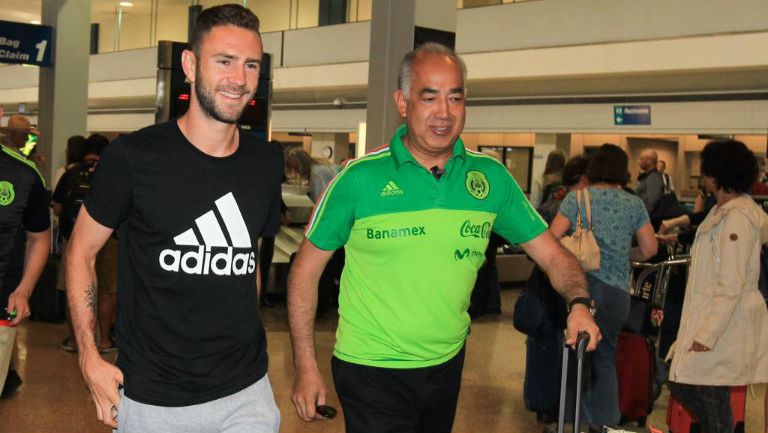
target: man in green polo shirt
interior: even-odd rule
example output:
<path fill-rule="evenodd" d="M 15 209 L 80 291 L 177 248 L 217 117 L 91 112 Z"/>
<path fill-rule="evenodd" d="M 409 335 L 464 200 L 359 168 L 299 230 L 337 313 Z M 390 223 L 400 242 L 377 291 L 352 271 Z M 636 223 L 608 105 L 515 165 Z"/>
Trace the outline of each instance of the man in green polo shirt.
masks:
<path fill-rule="evenodd" d="M 317 203 L 289 278 L 288 307 L 296 370 L 293 401 L 302 420 L 320 419 L 315 406 L 325 404 L 326 391 L 314 354 L 313 329 L 318 280 L 333 251 L 345 246 L 346 262 L 341 281 L 337 338 L 332 363 L 334 382 L 344 411 L 347 432 L 450 432 L 456 408 L 470 319 L 467 313 L 471 291 L 492 230 L 520 246 L 548 273 L 554 285 L 568 300 L 576 300 L 568 319 L 568 342 L 574 344 L 578 330 L 591 333 L 593 350 L 601 336 L 589 311 L 585 277 L 577 261 L 552 236 L 505 167 L 492 158 L 466 150 L 459 137 L 465 121 L 465 65 L 448 47 L 427 43 L 405 56 L 394 98 L 405 121 L 388 144 L 348 164 L 332 181 Z"/>

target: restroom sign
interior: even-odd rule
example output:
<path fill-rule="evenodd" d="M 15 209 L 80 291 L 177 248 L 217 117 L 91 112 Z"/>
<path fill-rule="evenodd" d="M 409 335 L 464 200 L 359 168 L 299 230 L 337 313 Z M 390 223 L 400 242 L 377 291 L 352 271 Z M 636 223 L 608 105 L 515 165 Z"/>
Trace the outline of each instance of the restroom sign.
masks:
<path fill-rule="evenodd" d="M 37 25 L 5 21 L 0 20 L 0 63 L 23 64 L 42 66 L 52 66 L 52 26 Z"/>
<path fill-rule="evenodd" d="M 651 125 L 651 105 L 620 105 L 618 106 L 614 106 L 614 126 L 633 125 Z"/>

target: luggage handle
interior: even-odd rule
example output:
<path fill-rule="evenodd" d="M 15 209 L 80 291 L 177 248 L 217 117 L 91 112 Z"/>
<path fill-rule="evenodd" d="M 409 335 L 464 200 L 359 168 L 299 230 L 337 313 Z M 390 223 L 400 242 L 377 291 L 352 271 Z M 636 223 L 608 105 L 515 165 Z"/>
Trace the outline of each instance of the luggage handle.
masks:
<path fill-rule="evenodd" d="M 582 331 L 578 333 L 575 349 L 577 357 L 577 372 L 576 395 L 574 421 L 573 432 L 576 433 L 580 432 L 580 414 L 581 392 L 583 376 L 583 363 L 587 347 L 591 338 L 587 332 Z M 558 422 L 558 433 L 564 433 L 565 423 L 565 413 L 569 357 L 570 347 L 564 343 L 563 351 L 563 355 L 559 409 Z"/>

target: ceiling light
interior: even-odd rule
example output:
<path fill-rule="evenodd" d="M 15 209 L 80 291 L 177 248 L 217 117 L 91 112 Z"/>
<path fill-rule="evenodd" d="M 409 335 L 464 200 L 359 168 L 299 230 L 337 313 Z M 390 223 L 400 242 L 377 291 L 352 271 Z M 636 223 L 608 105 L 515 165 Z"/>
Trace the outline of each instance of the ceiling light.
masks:
<path fill-rule="evenodd" d="M 40 25 L 41 23 L 41 21 L 39 20 L 31 20 L 30 23 L 36 25 Z"/>
<path fill-rule="evenodd" d="M 118 3 L 119 6 L 126 7 L 132 7 L 133 5 L 133 3 L 128 1 L 122 1 Z"/>

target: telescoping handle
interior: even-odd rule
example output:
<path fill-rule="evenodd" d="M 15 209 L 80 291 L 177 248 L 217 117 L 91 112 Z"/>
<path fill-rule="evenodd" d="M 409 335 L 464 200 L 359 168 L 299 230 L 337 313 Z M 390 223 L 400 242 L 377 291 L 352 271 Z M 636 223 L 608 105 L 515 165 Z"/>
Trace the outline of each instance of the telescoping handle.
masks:
<path fill-rule="evenodd" d="M 574 422 L 573 431 L 575 433 L 580 432 L 580 414 L 581 392 L 583 376 L 583 363 L 586 350 L 590 340 L 589 334 L 583 331 L 578 334 L 575 349 L 577 357 L 577 375 Z M 566 395 L 567 391 L 568 369 L 570 347 L 566 344 L 563 349 L 563 355 L 561 379 L 560 396 L 558 422 L 558 433 L 564 433 L 565 425 Z"/>

